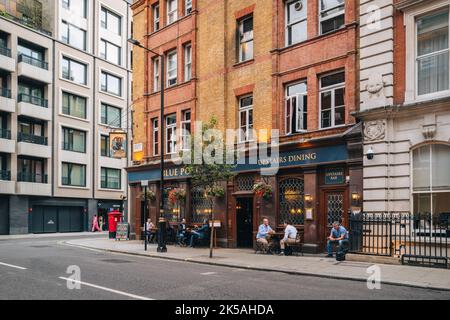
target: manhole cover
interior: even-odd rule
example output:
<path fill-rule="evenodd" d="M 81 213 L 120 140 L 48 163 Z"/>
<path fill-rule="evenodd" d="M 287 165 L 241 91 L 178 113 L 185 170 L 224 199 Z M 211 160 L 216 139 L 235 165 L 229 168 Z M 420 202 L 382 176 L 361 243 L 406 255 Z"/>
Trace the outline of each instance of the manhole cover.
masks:
<path fill-rule="evenodd" d="M 132 263 L 132 261 L 119 259 L 103 259 L 105 260 L 101 260 L 101 261 L 109 263 L 119 264 L 124 263 Z"/>

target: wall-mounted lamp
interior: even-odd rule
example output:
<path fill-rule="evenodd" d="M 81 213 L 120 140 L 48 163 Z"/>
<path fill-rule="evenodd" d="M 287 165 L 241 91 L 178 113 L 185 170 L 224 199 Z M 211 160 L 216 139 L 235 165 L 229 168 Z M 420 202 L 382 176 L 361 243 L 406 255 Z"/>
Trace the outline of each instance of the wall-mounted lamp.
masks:
<path fill-rule="evenodd" d="M 311 194 L 305 194 L 304 197 L 305 205 L 307 208 L 311 208 L 312 206 L 313 198 Z"/>
<path fill-rule="evenodd" d="M 374 152 L 372 148 L 373 147 L 370 147 L 366 154 L 368 160 L 372 160 L 374 157 Z"/>
<path fill-rule="evenodd" d="M 360 200 L 360 194 L 356 192 L 352 192 L 351 197 L 353 207 L 354 206 L 359 206 Z"/>

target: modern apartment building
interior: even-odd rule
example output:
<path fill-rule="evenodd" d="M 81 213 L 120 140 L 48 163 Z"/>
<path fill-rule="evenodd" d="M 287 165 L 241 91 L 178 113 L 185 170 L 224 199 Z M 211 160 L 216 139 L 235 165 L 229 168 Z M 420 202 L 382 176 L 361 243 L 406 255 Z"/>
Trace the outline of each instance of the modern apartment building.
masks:
<path fill-rule="evenodd" d="M 450 110 L 449 61 L 449 18 L 450 2 L 445 0 L 420 1 L 404 0 L 369 0 L 360 2 L 361 22 L 361 68 L 360 87 L 361 103 L 358 117 L 364 121 L 364 149 L 373 151 L 373 159 L 364 158 L 364 211 L 369 212 L 408 213 L 427 215 L 432 215 L 434 223 L 445 218 L 450 210 Z"/>
<path fill-rule="evenodd" d="M 139 228 L 143 222 L 143 212 L 141 180 L 150 180 L 150 189 L 156 194 L 156 200 L 150 202 L 150 217 L 157 220 L 159 204 L 159 146 L 164 143 L 167 156 L 186 146 L 183 135 L 177 134 L 183 127 L 195 133 L 194 120 L 207 121 L 213 116 L 217 117 L 219 130 L 241 129 L 234 143 L 248 149 L 257 142 L 271 142 L 270 129 L 279 130 L 279 155 L 271 160 L 280 164 L 280 170 L 275 174 L 263 177 L 259 166 L 238 166 L 233 181 L 225 182 L 226 195 L 215 203 L 215 217 L 221 221 L 217 242 L 226 247 L 248 247 L 253 245 L 258 225 L 263 217 L 269 217 L 272 225 L 280 228 L 284 220 L 289 219 L 304 233 L 305 248 L 311 252 L 322 251 L 330 223 L 339 219 L 346 225 L 349 210 L 362 195 L 362 156 L 361 127 L 352 115 L 358 108 L 357 92 L 359 80 L 357 52 L 358 20 L 357 0 L 319 0 L 246 0 L 212 1 L 164 0 L 156 1 L 140 0 L 133 3 L 134 36 L 140 43 L 164 56 L 166 61 L 166 98 L 165 119 L 159 119 L 160 104 L 159 87 L 160 71 L 157 59 L 137 47 L 134 51 L 134 160 L 134 166 L 129 168 L 130 204 L 134 231 L 139 237 Z M 192 187 L 183 166 L 177 166 L 167 161 L 165 189 L 180 188 L 187 190 L 186 200 L 178 209 L 167 205 L 165 212 L 167 218 L 174 222 L 182 217 L 192 224 L 200 223 L 209 217 L 209 205 L 202 191 Z M 256 182 L 263 182 L 272 187 L 273 195 L 269 200 L 255 196 L 253 187 Z M 165 141 L 161 141 L 159 131 L 160 121 L 165 121 Z"/>
<path fill-rule="evenodd" d="M 0 1 L 0 66 L 1 88 L 0 108 L 1 128 L 0 155 L 1 163 L 0 196 L 0 234 L 86 231 L 94 213 L 105 218 L 108 211 L 122 206 L 122 198 L 127 192 L 126 174 L 123 169 L 127 164 L 127 159 L 116 159 L 109 156 L 109 132 L 118 129 L 128 130 L 129 125 L 128 112 L 131 96 L 131 58 L 127 41 L 131 34 L 131 18 L 127 1 L 95 0 L 19 1 Z"/>

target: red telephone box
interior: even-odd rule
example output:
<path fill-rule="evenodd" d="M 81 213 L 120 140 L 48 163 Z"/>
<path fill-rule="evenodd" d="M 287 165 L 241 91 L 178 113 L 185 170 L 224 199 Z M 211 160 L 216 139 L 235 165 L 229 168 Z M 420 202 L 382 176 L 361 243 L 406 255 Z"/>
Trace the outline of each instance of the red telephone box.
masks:
<path fill-rule="evenodd" d="M 116 235 L 117 225 L 122 219 L 122 213 L 118 211 L 112 211 L 108 213 L 108 218 L 109 234 L 109 238 L 111 239 L 115 238 Z"/>

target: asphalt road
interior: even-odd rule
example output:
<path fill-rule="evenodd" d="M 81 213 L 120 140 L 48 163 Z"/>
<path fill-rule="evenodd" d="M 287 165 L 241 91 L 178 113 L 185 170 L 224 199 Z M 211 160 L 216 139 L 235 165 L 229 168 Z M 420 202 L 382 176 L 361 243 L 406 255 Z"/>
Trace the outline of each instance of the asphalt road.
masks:
<path fill-rule="evenodd" d="M 69 239 L 65 237 L 59 238 L 13 240 L 0 241 L 0 300 L 14 299 L 67 300 L 156 299 L 160 300 L 223 299 L 260 299 L 264 300 L 309 299 L 421 299 L 450 299 L 450 292 L 389 285 L 382 284 L 381 290 L 369 290 L 364 282 L 331 279 L 238 269 L 117 254 L 82 249 L 64 245 L 60 242 Z M 66 271 L 71 265 L 75 270 L 79 267 L 80 273 L 79 282 L 67 281 L 74 274 Z M 73 286 L 79 284 L 81 289 L 69 289 L 68 284 Z"/>

